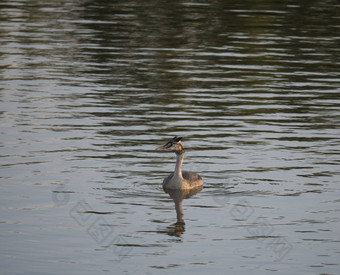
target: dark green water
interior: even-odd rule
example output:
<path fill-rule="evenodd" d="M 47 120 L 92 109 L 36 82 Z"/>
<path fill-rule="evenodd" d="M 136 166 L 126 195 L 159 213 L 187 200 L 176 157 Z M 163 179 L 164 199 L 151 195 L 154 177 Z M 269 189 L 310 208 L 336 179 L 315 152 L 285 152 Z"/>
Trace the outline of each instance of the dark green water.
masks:
<path fill-rule="evenodd" d="M 339 274 L 340 250 L 340 199 L 340 148 L 339 5 L 338 1 L 210 1 L 202 2 L 164 1 L 43 1 L 16 0 L 0 2 L 0 101 L 1 123 L 0 264 L 1 274 L 205 274 Z M 174 169 L 175 156 L 153 151 L 175 135 L 182 136 L 185 149 L 184 169 L 198 171 L 205 181 L 204 189 L 190 198 L 183 200 L 185 227 L 175 226 L 176 216 L 174 200 L 160 188 L 163 178 Z"/>

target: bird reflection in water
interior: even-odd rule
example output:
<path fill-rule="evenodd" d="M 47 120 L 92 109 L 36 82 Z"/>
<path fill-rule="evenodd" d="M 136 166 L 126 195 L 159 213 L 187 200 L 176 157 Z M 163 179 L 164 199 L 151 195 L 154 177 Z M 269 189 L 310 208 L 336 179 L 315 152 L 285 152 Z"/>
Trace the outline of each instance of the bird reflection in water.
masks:
<path fill-rule="evenodd" d="M 173 200 L 175 204 L 176 213 L 177 217 L 177 222 L 174 224 L 168 227 L 167 233 L 168 235 L 180 237 L 184 233 L 185 229 L 184 215 L 183 212 L 182 203 L 183 199 L 186 199 L 192 197 L 203 189 L 203 185 L 190 189 L 171 189 L 163 188 L 164 192 L 169 194 L 170 196 Z"/>

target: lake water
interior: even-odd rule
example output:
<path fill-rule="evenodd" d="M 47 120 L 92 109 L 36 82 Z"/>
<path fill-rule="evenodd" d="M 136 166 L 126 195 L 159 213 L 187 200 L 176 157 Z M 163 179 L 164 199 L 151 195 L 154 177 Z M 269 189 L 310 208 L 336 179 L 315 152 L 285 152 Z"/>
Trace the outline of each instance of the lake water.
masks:
<path fill-rule="evenodd" d="M 97 1 L 5 0 L 0 3 L 1 174 L 0 261 L 1 274 L 308 274 L 339 274 L 340 270 L 340 147 L 339 2 L 334 0 L 322 1 Z M 194 194 L 167 194 L 161 187 L 162 179 L 174 170 L 175 154 L 155 152 L 155 148 L 175 136 L 182 136 L 185 149 L 184 169 L 199 172 L 205 182 L 204 188 Z M 182 200 L 185 225 L 177 224 L 175 204 Z"/>

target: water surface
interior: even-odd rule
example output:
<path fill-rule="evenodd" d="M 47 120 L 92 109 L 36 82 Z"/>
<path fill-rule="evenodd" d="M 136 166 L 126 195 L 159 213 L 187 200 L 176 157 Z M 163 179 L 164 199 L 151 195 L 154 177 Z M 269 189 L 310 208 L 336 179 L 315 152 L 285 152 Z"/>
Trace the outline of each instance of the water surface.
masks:
<path fill-rule="evenodd" d="M 340 258 L 339 188 L 340 136 L 339 62 L 337 1 L 212 1 L 208 2 L 158 1 L 44 1 L 14 0 L 0 3 L 1 177 L 1 250 L 1 274 L 88 274 L 101 273 L 124 274 L 159 274 L 159 272 L 184 274 L 338 274 Z M 182 201 L 185 226 L 178 227 L 174 201 L 161 187 L 162 179 L 174 169 L 175 155 L 161 154 L 153 150 L 175 135 L 182 136 L 185 149 L 184 169 L 199 172 L 205 181 L 204 190 Z"/>

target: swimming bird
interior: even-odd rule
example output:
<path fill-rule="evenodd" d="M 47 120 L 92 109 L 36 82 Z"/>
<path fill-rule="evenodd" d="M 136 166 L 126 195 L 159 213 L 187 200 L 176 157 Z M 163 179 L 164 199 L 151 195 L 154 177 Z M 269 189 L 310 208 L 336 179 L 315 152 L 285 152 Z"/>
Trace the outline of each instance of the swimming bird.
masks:
<path fill-rule="evenodd" d="M 203 180 L 200 175 L 194 172 L 186 171 L 182 171 L 182 167 L 184 156 L 184 148 L 181 142 L 182 137 L 177 137 L 177 136 L 170 140 L 163 146 L 156 148 L 156 150 L 175 152 L 176 156 L 176 164 L 174 172 L 167 177 L 163 180 L 163 188 L 174 189 L 189 189 L 197 187 L 203 185 Z"/>

